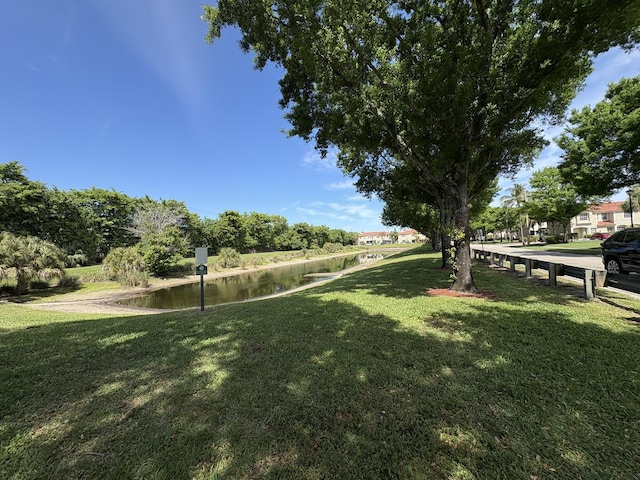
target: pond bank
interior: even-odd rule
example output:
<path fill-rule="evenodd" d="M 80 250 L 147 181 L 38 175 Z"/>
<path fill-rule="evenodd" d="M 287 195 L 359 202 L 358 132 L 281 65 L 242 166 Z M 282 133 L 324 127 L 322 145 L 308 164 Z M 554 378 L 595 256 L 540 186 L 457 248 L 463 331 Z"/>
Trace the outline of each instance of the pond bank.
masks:
<path fill-rule="evenodd" d="M 152 278 L 149 287 L 120 288 L 111 290 L 94 291 L 89 293 L 73 292 L 63 295 L 61 299 L 54 302 L 23 303 L 22 305 L 31 308 L 73 313 L 100 313 L 118 315 L 141 315 L 166 313 L 173 310 L 118 305 L 116 302 L 132 297 L 142 295 L 157 290 L 199 282 L 200 278 L 197 274 L 188 277 L 174 278 Z M 273 269 L 295 264 L 312 262 L 320 260 L 364 253 L 374 251 L 368 249 L 309 259 L 297 259 L 279 263 L 247 268 L 238 268 L 222 272 L 214 272 L 204 275 L 204 282 L 248 273 Z M 329 280 L 357 270 L 368 268 L 378 262 L 360 264 L 332 274 L 327 280 L 316 282 L 283 292 L 244 301 L 252 301 L 284 295 L 296 292 L 319 285 Z M 385 248 L 384 251 L 393 254 L 407 250 L 407 248 Z"/>

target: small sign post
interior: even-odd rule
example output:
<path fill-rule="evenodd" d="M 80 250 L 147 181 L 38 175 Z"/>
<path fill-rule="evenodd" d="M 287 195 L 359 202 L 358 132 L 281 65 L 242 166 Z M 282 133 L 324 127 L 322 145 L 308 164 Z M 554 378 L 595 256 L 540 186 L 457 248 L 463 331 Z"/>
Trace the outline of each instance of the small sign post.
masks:
<path fill-rule="evenodd" d="M 196 274 L 200 275 L 200 311 L 204 311 L 204 282 L 203 278 L 208 272 L 207 264 L 208 262 L 208 247 L 197 247 L 196 250 Z"/>

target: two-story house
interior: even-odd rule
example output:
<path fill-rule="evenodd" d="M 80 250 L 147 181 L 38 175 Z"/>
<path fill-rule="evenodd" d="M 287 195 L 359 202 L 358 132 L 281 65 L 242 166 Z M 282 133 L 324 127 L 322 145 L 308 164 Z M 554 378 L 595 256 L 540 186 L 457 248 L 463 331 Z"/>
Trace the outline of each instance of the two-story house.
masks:
<path fill-rule="evenodd" d="M 623 201 L 616 201 L 592 206 L 572 219 L 571 224 L 571 232 L 576 233 L 578 238 L 588 237 L 593 234 L 598 232 L 603 233 L 613 233 L 631 226 L 631 213 L 623 211 L 622 207 Z"/>
<path fill-rule="evenodd" d="M 392 238 L 390 232 L 363 232 L 358 235 L 358 245 L 375 245 L 388 244 L 392 243 Z"/>
<path fill-rule="evenodd" d="M 394 242 L 394 235 L 388 232 L 363 232 L 358 235 L 358 245 L 373 245 L 390 244 Z M 425 242 L 427 241 L 426 236 L 417 231 L 412 229 L 408 229 L 397 233 L 397 243 L 402 244 Z"/>
<path fill-rule="evenodd" d="M 426 236 L 413 229 L 410 229 L 398 232 L 398 243 L 401 244 L 413 243 L 426 242 Z"/>

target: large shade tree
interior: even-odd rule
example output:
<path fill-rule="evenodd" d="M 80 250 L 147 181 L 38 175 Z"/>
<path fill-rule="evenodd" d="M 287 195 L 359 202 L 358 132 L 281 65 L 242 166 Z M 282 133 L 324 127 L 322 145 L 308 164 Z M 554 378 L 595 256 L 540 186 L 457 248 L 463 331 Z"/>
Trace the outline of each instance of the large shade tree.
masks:
<path fill-rule="evenodd" d="M 609 86 L 604 99 L 593 107 L 587 105 L 581 110 L 574 110 L 570 118 L 570 125 L 556 141 L 564 151 L 560 168 L 565 179 L 575 185 L 576 189 L 583 194 L 604 196 L 612 194 L 617 190 L 640 184 L 640 76 L 633 78 L 627 78 Z"/>
<path fill-rule="evenodd" d="M 529 183 L 532 189 L 531 198 L 524 208 L 536 220 L 563 225 L 564 238 L 566 242 L 570 223 L 572 218 L 584 211 L 591 205 L 598 202 L 600 198 L 579 194 L 571 183 L 564 181 L 558 168 L 552 166 L 533 172 Z"/>
<path fill-rule="evenodd" d="M 81 211 L 86 223 L 86 229 L 94 234 L 93 240 L 85 253 L 94 261 L 101 261 L 112 248 L 130 246 L 136 244 L 136 239 L 128 230 L 132 223 L 132 217 L 136 210 L 136 200 L 120 192 L 93 187 L 85 190 L 71 190 L 66 194 L 72 203 Z"/>
<path fill-rule="evenodd" d="M 208 41 L 214 41 L 226 26 L 238 26 L 242 33 L 240 44 L 245 51 L 253 50 L 257 69 L 271 61 L 283 68 L 281 106 L 288 109 L 286 116 L 292 125 L 290 133 L 314 142 L 322 153 L 335 146 L 339 152 L 338 161 L 346 173 L 359 177 L 358 188 L 383 188 L 388 182 L 366 182 L 368 175 L 380 177 L 399 169 L 414 172 L 427 201 L 448 214 L 446 226 L 457 243 L 457 274 L 452 289 L 474 291 L 469 248 L 469 206 L 475 193 L 490 185 L 497 175 L 517 168 L 532 157 L 544 142 L 538 127 L 541 119 L 558 120 L 590 69 L 592 56 L 619 44 L 630 46 L 637 40 L 640 3 L 636 0 L 399 0 L 219 0 L 216 6 L 205 6 L 203 18 L 209 23 Z"/>
<path fill-rule="evenodd" d="M 19 235 L 39 235 L 45 227 L 47 222 L 47 215 L 46 208 L 48 197 L 48 188 L 42 183 L 29 180 L 26 175 L 26 168 L 16 161 L 12 161 L 4 164 L 0 164 L 0 231 L 7 231 Z"/>

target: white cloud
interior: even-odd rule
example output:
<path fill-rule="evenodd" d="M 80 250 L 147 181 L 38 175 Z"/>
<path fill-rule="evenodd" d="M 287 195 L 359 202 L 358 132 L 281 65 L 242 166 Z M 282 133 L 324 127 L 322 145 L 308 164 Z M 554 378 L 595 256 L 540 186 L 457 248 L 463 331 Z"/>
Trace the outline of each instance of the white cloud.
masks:
<path fill-rule="evenodd" d="M 343 180 L 345 181 L 330 183 L 326 188 L 329 190 L 342 190 L 355 188 L 352 180 Z"/>
<path fill-rule="evenodd" d="M 197 59 L 198 47 L 203 46 L 206 27 L 202 22 L 202 30 L 193 27 L 200 21 L 200 7 L 196 4 L 186 4 L 178 0 L 138 0 L 134 2 L 127 0 L 111 0 L 97 2 L 100 10 L 111 22 L 115 30 L 148 66 L 154 70 L 190 107 L 195 107 L 204 92 L 204 83 L 200 65 Z"/>
<path fill-rule="evenodd" d="M 28 63 L 23 63 L 23 67 L 34 72 L 39 72 L 40 70 L 37 66 L 31 63 L 27 62 Z"/>
<path fill-rule="evenodd" d="M 280 209 L 279 212 L 281 213 L 289 210 L 296 207 L 301 203 L 300 201 L 296 201 L 296 202 L 288 206 L 286 206 Z"/>
<path fill-rule="evenodd" d="M 325 217 L 331 219 L 350 222 L 361 221 L 380 222 L 380 212 L 366 204 L 360 203 L 356 204 L 350 203 L 345 204 L 334 202 L 329 203 L 325 202 L 314 202 L 308 208 L 299 207 L 295 209 L 299 212 L 310 216 L 319 217 Z"/>
<path fill-rule="evenodd" d="M 354 195 L 347 198 L 348 201 L 355 201 L 357 202 L 368 201 L 370 200 L 363 196 L 358 194 L 359 195 Z"/>
<path fill-rule="evenodd" d="M 334 153 L 330 152 L 323 158 L 320 153 L 315 150 L 310 150 L 306 152 L 302 162 L 303 165 L 310 168 L 321 171 L 327 171 L 336 168 L 336 157 Z"/>

